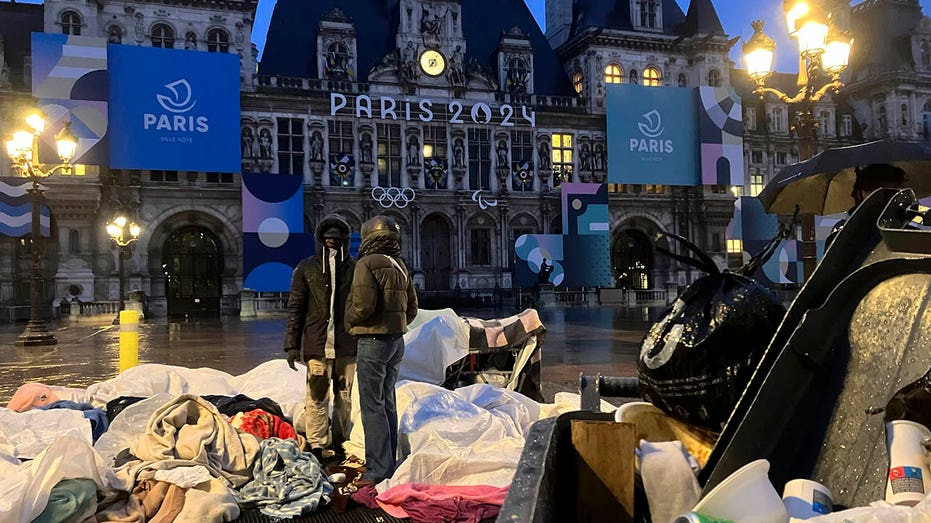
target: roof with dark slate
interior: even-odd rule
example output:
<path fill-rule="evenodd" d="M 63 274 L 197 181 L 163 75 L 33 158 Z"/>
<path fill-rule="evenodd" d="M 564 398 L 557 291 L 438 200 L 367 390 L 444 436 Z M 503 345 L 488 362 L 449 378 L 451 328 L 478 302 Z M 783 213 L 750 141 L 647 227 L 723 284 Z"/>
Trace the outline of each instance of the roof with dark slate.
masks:
<path fill-rule="evenodd" d="M 685 22 L 679 30 L 680 34 L 687 36 L 705 35 L 710 34 L 725 35 L 725 32 L 711 0 L 692 0 L 687 13 Z"/>
<path fill-rule="evenodd" d="M 634 27 L 631 17 L 631 9 L 630 2 L 635 0 L 575 0 L 573 7 L 573 21 L 570 33 L 570 38 L 589 29 L 605 29 L 625 31 L 639 31 Z M 675 0 L 662 0 L 662 16 L 663 34 L 672 35 L 681 35 L 680 30 L 687 20 L 685 15 Z"/>
<path fill-rule="evenodd" d="M 20 91 L 28 91 L 31 84 L 30 79 L 24 77 L 24 58 L 31 54 L 31 32 L 43 32 L 44 18 L 44 9 L 42 4 L 28 4 L 12 2 L 0 2 L 0 33 L 3 37 L 5 62 L 10 68 L 10 73 L 13 89 Z"/>
<path fill-rule="evenodd" d="M 852 19 L 852 32 L 855 36 L 850 58 L 853 80 L 860 80 L 869 75 L 909 68 L 914 66 L 911 44 L 911 33 L 919 27 L 922 19 L 921 5 L 917 2 L 908 2 L 881 0 L 876 0 L 869 2 L 865 2 L 854 7 Z"/>
<path fill-rule="evenodd" d="M 357 68 L 359 81 L 367 81 L 370 69 L 381 61 L 384 56 L 395 50 L 400 11 L 396 0 L 278 0 L 272 17 L 262 58 L 259 67 L 259 74 L 312 78 L 317 78 L 317 33 L 320 19 L 337 6 L 353 21 L 357 36 Z M 528 36 L 533 47 L 534 85 L 536 94 L 570 96 L 574 94 L 569 80 L 556 54 L 549 45 L 543 33 L 523 0 L 462 0 L 462 28 L 467 44 L 466 61 L 474 57 L 483 66 L 496 71 L 496 54 L 501 35 L 516 25 Z M 674 4 L 676 0 L 665 0 Z"/>

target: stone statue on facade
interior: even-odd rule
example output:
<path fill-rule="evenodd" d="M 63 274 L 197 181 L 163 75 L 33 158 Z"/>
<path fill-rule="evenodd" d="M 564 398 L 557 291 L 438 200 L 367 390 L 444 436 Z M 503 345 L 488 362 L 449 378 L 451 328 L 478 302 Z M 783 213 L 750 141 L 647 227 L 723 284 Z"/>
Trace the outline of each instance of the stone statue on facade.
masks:
<path fill-rule="evenodd" d="M 323 142 L 321 133 L 318 131 L 314 131 L 311 138 L 310 145 L 310 161 L 314 161 L 323 162 Z"/>
<path fill-rule="evenodd" d="M 441 35 L 443 25 L 448 14 L 448 10 L 441 15 L 437 12 L 432 15 L 425 5 L 422 9 L 421 18 L 421 33 L 425 36 L 432 36 L 437 37 Z"/>
<path fill-rule="evenodd" d="M 195 33 L 191 32 L 187 32 L 185 36 L 185 40 L 184 47 L 185 50 L 197 50 L 197 42 Z"/>
<path fill-rule="evenodd" d="M 419 142 L 417 137 L 413 135 L 409 137 L 408 146 L 408 166 L 418 166 L 420 161 L 420 149 Z"/>
<path fill-rule="evenodd" d="M 370 164 L 373 163 L 372 147 L 373 145 L 370 133 L 364 133 L 362 136 L 360 145 L 361 153 L 361 162 Z"/>
<path fill-rule="evenodd" d="M 594 156 L 594 169 L 597 171 L 602 171 L 606 170 L 605 154 L 604 145 L 600 143 L 595 144 L 593 158 Z"/>
<path fill-rule="evenodd" d="M 237 22 L 235 25 L 236 29 L 235 38 L 235 43 L 237 50 L 242 51 L 245 39 L 244 34 L 244 26 L 243 22 Z"/>
<path fill-rule="evenodd" d="M 143 42 L 145 38 L 144 15 L 141 11 L 134 12 L 134 26 L 135 38 L 137 42 Z"/>
<path fill-rule="evenodd" d="M 467 78 L 464 67 L 464 57 L 460 46 L 456 46 L 454 51 L 449 58 L 448 81 L 451 86 L 461 88 L 466 86 L 467 82 Z"/>
<path fill-rule="evenodd" d="M 250 127 L 243 127 L 241 135 L 241 140 L 242 158 L 247 159 L 255 158 L 255 142 L 253 132 Z"/>
<path fill-rule="evenodd" d="M 502 140 L 498 142 L 496 153 L 496 167 L 500 169 L 501 168 L 508 168 L 508 156 L 507 147 L 505 141 Z"/>
<path fill-rule="evenodd" d="M 592 156 L 590 146 L 587 144 L 583 144 L 580 151 L 579 155 L 580 159 L 580 169 L 583 171 L 592 171 Z"/>
<path fill-rule="evenodd" d="M 455 140 L 453 148 L 453 168 L 465 168 L 464 159 L 464 147 L 462 139 L 460 138 Z"/>
<path fill-rule="evenodd" d="M 260 158 L 265 159 L 270 159 L 273 157 L 272 152 L 272 139 L 270 131 L 266 128 L 262 128 L 259 133 L 259 150 Z"/>
<path fill-rule="evenodd" d="M 551 152 L 549 143 L 546 141 L 541 141 L 538 150 L 540 169 L 551 169 Z"/>

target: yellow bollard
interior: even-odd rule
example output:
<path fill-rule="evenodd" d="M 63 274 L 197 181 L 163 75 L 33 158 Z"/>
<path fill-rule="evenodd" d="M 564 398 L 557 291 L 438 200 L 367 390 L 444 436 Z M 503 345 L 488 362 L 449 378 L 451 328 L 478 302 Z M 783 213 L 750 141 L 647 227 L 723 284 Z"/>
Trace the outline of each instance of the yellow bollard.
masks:
<path fill-rule="evenodd" d="M 119 312 L 120 326 L 120 336 L 119 369 L 122 372 L 138 365 L 139 331 L 139 312 L 135 310 L 124 310 Z"/>

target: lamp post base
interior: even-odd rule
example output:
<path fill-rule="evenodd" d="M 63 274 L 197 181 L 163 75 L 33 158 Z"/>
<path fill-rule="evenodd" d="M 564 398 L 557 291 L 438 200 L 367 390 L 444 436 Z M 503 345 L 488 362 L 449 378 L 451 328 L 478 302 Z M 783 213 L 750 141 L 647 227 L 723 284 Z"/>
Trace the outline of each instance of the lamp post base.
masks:
<path fill-rule="evenodd" d="M 25 330 L 17 339 L 15 343 L 16 346 L 42 346 L 57 345 L 57 339 L 48 330 L 45 321 L 41 320 L 30 320 Z"/>
<path fill-rule="evenodd" d="M 119 311 L 114 319 L 113 318 L 112 325 L 120 325 L 120 318 Z"/>

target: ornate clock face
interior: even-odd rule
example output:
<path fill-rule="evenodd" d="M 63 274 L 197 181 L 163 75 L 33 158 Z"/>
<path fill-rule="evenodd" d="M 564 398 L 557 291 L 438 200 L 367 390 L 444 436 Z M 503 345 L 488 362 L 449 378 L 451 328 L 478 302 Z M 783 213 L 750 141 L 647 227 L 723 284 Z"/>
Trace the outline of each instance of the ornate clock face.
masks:
<path fill-rule="evenodd" d="M 432 76 L 438 76 L 442 74 L 446 67 L 446 61 L 444 56 L 439 52 L 435 50 L 427 50 L 420 55 L 420 65 L 425 74 Z"/>

